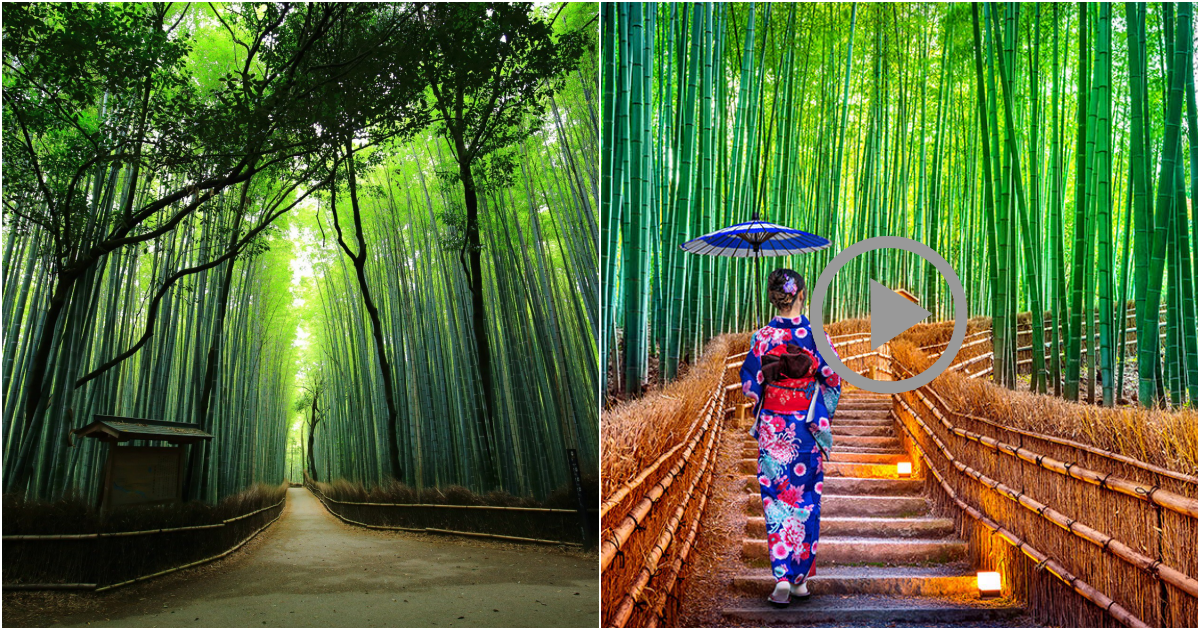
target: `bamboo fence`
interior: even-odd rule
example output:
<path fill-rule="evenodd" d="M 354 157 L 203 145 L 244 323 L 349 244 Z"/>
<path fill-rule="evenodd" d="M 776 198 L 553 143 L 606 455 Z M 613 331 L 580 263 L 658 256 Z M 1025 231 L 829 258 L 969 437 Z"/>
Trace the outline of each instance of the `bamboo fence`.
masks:
<path fill-rule="evenodd" d="M 957 360 L 949 369 L 962 372 L 968 376 L 975 378 L 988 375 L 992 370 L 992 332 L 990 327 L 969 333 L 965 338 Z M 1027 374 L 1031 371 L 1033 362 L 1032 344 L 1033 328 L 1028 313 L 1023 313 L 1017 328 L 1017 360 L 1016 365 L 1018 373 Z M 943 322 L 925 325 L 940 332 L 934 334 L 939 340 L 919 343 L 921 350 L 933 354 L 943 351 L 948 345 L 949 330 Z M 1134 308 L 1129 308 L 1126 317 L 1126 327 L 1123 333 L 1126 357 L 1136 357 L 1136 322 Z M 1081 360 L 1086 362 L 1090 351 L 1099 344 L 1099 333 L 1094 333 L 1092 343 L 1081 344 Z M 1166 306 L 1160 309 L 1160 343 L 1166 344 Z M 1048 340 L 1051 335 L 1052 319 L 1048 313 L 1044 321 L 1044 335 Z M 1048 351 L 1052 348 L 1053 342 L 1045 339 L 1043 345 Z M 975 318 L 972 322 L 986 323 L 988 318 Z M 905 339 L 912 339 L 911 335 L 905 335 Z M 1051 360 L 1047 357 L 1047 367 Z"/>
<path fill-rule="evenodd" d="M 588 509 L 588 518 L 583 518 L 578 510 L 549 508 L 472 505 L 362 502 L 337 500 L 328 496 L 306 476 L 305 485 L 331 514 L 348 524 L 372 529 L 422 532 L 498 539 L 516 542 L 576 546 L 595 540 L 594 523 L 594 511 Z"/>
<path fill-rule="evenodd" d="M 894 410 L 905 446 L 914 460 L 914 476 L 923 477 L 937 512 L 954 518 L 958 532 L 968 543 L 970 562 L 979 569 L 1001 571 L 1007 593 L 1025 601 L 1039 622 L 1053 625 L 1092 627 L 1115 626 L 1197 627 L 1197 477 L 1061 437 L 1008 426 L 998 405 L 960 403 L 980 391 L 966 386 L 964 374 L 947 373 L 922 388 L 894 397 Z M 899 344 L 890 371 L 898 378 L 906 378 L 924 368 L 927 357 L 911 346 L 901 349 Z M 1121 412 L 1152 422 L 1148 410 L 1128 409 Z M 1054 406 L 1054 413 L 1071 413 L 1072 406 Z"/>
<path fill-rule="evenodd" d="M 212 524 L 135 531 L 76 534 L 26 535 L 4 535 L 3 590 L 83 590 L 104 591 L 135 583 L 216 560 L 235 551 L 275 522 L 282 514 L 287 496 L 276 503 Z"/>
<path fill-rule="evenodd" d="M 738 365 L 736 351 L 748 346 L 749 335 L 725 335 L 711 342 L 704 358 L 683 378 L 673 383 L 656 399 L 633 401 L 606 414 L 602 421 L 606 467 L 611 453 L 644 464 L 639 470 L 625 466 L 626 474 L 614 478 L 607 469 L 601 513 L 602 623 L 607 627 L 675 625 L 679 601 L 676 595 L 687 576 L 688 561 L 710 493 L 715 460 L 732 399 L 742 399 L 736 376 L 730 377 L 727 365 Z M 647 431 L 640 430 L 647 420 L 658 423 Z"/>

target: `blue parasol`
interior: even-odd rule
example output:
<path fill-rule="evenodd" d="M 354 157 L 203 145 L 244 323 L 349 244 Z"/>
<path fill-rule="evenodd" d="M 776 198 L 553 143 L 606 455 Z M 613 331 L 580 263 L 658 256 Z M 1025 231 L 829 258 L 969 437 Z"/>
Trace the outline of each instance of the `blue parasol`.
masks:
<path fill-rule="evenodd" d="M 813 252 L 829 247 L 831 243 L 828 239 L 806 232 L 754 219 L 748 222 L 737 224 L 699 237 L 683 243 L 680 247 L 685 251 L 703 255 L 734 257 L 760 257 L 792 255 Z"/>

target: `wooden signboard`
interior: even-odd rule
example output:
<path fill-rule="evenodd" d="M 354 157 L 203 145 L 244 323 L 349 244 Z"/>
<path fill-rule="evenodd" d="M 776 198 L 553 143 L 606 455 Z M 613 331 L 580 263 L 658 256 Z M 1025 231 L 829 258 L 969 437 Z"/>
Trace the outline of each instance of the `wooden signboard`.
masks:
<path fill-rule="evenodd" d="M 179 447 L 138 447 L 110 444 L 102 490 L 101 511 L 133 505 L 151 505 L 178 502 L 182 501 L 183 481 L 183 449 Z"/>

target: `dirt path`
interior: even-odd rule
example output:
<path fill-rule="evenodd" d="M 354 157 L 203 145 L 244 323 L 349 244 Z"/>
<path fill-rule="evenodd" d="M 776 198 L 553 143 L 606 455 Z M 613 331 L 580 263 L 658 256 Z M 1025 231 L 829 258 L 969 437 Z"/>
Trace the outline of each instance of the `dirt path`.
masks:
<path fill-rule="evenodd" d="M 207 572 L 186 573 L 135 589 L 101 596 L 87 611 L 45 610 L 44 624 L 76 626 L 224 626 L 228 627 L 321 626 L 331 627 L 412 626 L 462 627 L 504 626 L 596 627 L 599 618 L 598 563 L 594 557 L 525 546 L 470 542 L 459 539 L 380 532 L 347 526 L 329 514 L 306 489 L 289 489 L 287 507 L 281 519 L 252 544 L 254 549 Z"/>

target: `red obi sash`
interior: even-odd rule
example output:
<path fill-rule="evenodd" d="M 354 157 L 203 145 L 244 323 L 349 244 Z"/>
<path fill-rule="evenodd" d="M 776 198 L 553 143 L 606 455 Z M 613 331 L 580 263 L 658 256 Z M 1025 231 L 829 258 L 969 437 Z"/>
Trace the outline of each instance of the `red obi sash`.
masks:
<path fill-rule="evenodd" d="M 806 413 L 812 400 L 810 394 L 816 393 L 815 379 L 810 377 L 801 379 L 782 379 L 773 383 L 769 383 L 764 386 L 764 398 L 763 409 L 770 412 L 783 413 Z"/>

